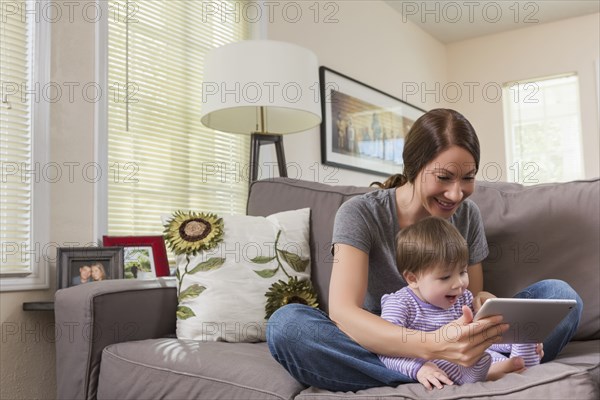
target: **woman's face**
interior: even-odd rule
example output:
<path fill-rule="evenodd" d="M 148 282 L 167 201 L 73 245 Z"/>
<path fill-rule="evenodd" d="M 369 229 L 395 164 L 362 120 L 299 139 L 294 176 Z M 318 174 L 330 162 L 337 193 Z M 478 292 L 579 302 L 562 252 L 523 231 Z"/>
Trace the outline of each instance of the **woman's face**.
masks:
<path fill-rule="evenodd" d="M 419 172 L 415 181 L 415 190 L 421 205 L 428 214 L 448 219 L 452 216 L 462 201 L 473 193 L 476 170 L 474 157 L 466 150 L 457 146 L 452 146 L 438 155 Z"/>
<path fill-rule="evenodd" d="M 93 280 L 98 281 L 96 280 L 101 280 L 103 279 L 102 272 L 97 266 L 92 266 L 91 271 L 91 273 Z"/>

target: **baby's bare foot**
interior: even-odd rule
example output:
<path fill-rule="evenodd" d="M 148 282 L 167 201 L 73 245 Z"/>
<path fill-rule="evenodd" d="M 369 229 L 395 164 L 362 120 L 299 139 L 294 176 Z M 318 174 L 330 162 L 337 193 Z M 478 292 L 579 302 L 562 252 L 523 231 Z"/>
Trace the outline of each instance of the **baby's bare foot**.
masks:
<path fill-rule="evenodd" d="M 525 370 L 524 366 L 524 362 L 522 358 L 518 357 L 514 357 L 509 359 L 492 364 L 488 372 L 486 380 L 490 381 L 494 381 L 499 379 L 503 377 L 509 373 L 515 372 L 519 373 Z"/>

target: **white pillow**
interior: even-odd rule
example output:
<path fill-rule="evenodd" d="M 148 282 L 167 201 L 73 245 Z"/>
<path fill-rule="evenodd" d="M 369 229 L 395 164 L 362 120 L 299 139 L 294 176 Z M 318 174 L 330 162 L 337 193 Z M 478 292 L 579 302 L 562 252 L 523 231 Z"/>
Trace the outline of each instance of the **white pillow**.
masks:
<path fill-rule="evenodd" d="M 188 258 L 184 253 L 177 256 L 178 281 L 181 285 L 177 313 L 177 338 L 190 339 L 204 341 L 253 342 L 266 341 L 266 294 L 274 284 L 281 280 L 287 283 L 291 277 L 310 282 L 310 263 L 309 230 L 310 208 L 283 212 L 266 217 L 239 216 L 221 216 L 223 223 L 223 240 L 215 247 Z"/>

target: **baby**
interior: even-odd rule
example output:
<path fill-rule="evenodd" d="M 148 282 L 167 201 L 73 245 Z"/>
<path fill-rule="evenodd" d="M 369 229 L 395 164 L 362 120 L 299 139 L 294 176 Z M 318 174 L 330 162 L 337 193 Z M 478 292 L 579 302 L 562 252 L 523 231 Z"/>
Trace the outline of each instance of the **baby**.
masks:
<path fill-rule="evenodd" d="M 427 217 L 401 231 L 397 238 L 397 267 L 408 285 L 394 293 L 382 296 L 382 313 L 381 317 L 397 325 L 423 332 L 433 331 L 463 316 L 462 307 L 466 305 L 472 309 L 473 295 L 467 288 L 469 283 L 467 270 L 468 258 L 468 249 L 466 241 L 452 224 L 440 217 Z M 522 357 L 526 368 L 540 363 L 540 357 L 536 349 L 537 344 L 497 344 L 490 347 L 477 363 L 467 368 L 445 360 L 432 360 L 379 356 L 383 363 L 389 368 L 399 371 L 423 384 L 426 388 L 431 389 L 433 385 L 439 388 L 444 384 L 459 384 L 476 382 L 485 380 L 491 364 L 508 359 L 503 353 L 511 354 L 509 357 Z"/>

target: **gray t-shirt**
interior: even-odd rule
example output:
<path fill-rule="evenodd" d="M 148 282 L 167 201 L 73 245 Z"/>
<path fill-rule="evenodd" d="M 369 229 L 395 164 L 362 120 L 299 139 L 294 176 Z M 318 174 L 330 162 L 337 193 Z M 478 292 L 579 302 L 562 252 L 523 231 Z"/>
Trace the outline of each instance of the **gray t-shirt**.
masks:
<path fill-rule="evenodd" d="M 395 239 L 400 230 L 396 208 L 395 188 L 370 192 L 353 198 L 346 202 L 339 208 L 335 219 L 332 242 L 350 245 L 368 254 L 369 258 L 368 289 L 364 304 L 364 308 L 377 314 L 381 312 L 380 300 L 383 295 L 394 292 L 407 285 L 396 268 L 396 256 Z M 458 208 L 449 221 L 456 227 L 468 243 L 469 249 L 469 266 L 478 263 L 485 259 L 489 252 L 480 212 L 476 204 L 467 198 Z"/>

